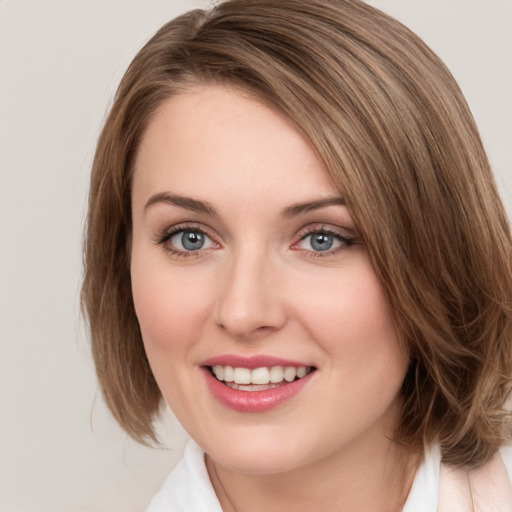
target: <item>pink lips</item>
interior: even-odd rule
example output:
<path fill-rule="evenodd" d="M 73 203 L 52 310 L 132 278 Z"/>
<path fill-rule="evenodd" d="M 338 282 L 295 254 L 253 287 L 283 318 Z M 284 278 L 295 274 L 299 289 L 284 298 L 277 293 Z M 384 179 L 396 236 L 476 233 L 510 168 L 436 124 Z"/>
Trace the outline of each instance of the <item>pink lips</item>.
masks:
<path fill-rule="evenodd" d="M 263 412 L 277 407 L 300 393 L 309 382 L 315 372 L 311 372 L 302 378 L 291 382 L 286 382 L 274 388 L 260 391 L 247 391 L 234 389 L 227 386 L 213 376 L 209 368 L 216 365 L 248 368 L 253 369 L 261 367 L 286 366 L 298 367 L 311 366 L 301 362 L 287 360 L 270 356 L 257 356 L 247 357 L 235 355 L 225 355 L 211 358 L 203 362 L 201 366 L 209 389 L 212 394 L 220 403 L 233 410 L 241 412 Z"/>
<path fill-rule="evenodd" d="M 202 362 L 200 366 L 213 366 L 217 365 L 237 367 L 244 367 L 250 369 L 254 369 L 259 367 L 286 366 L 300 367 L 303 366 L 312 366 L 305 363 L 271 356 L 262 355 L 252 356 L 228 355 L 223 355 L 221 356 L 213 357 Z"/>

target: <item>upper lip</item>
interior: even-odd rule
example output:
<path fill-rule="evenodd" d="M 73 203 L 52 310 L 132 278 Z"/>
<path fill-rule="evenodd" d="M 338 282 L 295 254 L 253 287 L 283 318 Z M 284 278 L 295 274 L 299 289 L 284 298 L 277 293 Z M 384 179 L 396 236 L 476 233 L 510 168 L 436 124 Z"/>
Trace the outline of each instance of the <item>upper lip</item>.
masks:
<path fill-rule="evenodd" d="M 282 366 L 285 367 L 311 367 L 312 365 L 304 362 L 267 355 L 262 355 L 246 356 L 231 354 L 226 354 L 209 358 L 201 363 L 201 366 L 214 366 L 218 365 L 222 366 L 241 367 L 251 369 L 266 367 Z"/>

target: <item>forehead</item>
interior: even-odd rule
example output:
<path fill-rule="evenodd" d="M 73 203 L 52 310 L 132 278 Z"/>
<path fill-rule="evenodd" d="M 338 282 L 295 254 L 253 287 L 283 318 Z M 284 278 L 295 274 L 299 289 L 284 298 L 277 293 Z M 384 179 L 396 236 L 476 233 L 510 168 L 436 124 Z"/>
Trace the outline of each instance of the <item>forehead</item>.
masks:
<path fill-rule="evenodd" d="M 227 196 L 271 196 L 277 193 L 296 199 L 294 195 L 317 197 L 321 194 L 337 195 L 337 190 L 313 147 L 288 118 L 270 107 L 253 95 L 223 86 L 201 86 L 173 96 L 161 105 L 151 120 L 142 138 L 135 161 L 133 189 L 134 201 L 158 192 L 169 191 L 179 194 L 198 196 L 218 194 Z"/>

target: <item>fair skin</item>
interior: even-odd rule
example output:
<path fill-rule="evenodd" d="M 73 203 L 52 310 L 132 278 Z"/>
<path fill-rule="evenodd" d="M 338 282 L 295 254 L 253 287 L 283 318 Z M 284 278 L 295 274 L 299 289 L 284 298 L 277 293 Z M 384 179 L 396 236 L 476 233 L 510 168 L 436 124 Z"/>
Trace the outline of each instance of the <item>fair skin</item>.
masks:
<path fill-rule="evenodd" d="M 292 511 L 330 510 L 392 512 L 402 507 L 414 475 L 415 458 L 390 440 L 398 418 L 400 388 L 409 364 L 400 347 L 389 307 L 351 215 L 316 152 L 289 120 L 250 95 L 220 86 L 197 86 L 164 102 L 145 130 L 135 161 L 132 198 L 133 224 L 131 271 L 134 302 L 148 358 L 164 398 L 188 432 L 207 453 L 207 469 L 224 511 Z M 206 363 L 213 358 L 244 360 L 259 356 L 257 367 L 274 357 L 308 369 L 306 376 L 296 389 L 284 380 L 275 385 L 242 386 L 237 390 L 217 380 Z M 267 401 L 279 397 L 282 389 L 296 390 L 269 406 Z M 243 400 L 256 389 L 267 398 Z"/>

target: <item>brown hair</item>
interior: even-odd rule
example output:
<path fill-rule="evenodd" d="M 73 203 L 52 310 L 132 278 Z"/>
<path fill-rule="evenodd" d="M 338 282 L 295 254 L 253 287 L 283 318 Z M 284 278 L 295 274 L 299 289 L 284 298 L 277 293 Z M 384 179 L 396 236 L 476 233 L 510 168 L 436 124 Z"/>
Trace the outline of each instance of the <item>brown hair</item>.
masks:
<path fill-rule="evenodd" d="M 132 162 L 140 139 L 153 113 L 165 99 L 194 83 L 222 83 L 251 91 L 292 119 L 313 144 L 344 197 L 368 247 L 369 255 L 393 310 L 397 326 L 412 361 L 403 386 L 403 414 L 395 439 L 416 449 L 435 441 L 439 442 L 445 462 L 476 466 L 486 461 L 509 436 L 510 419 L 504 405 L 512 386 L 512 244 L 508 224 L 474 120 L 459 88 L 445 66 L 420 39 L 395 20 L 357 0 L 229 0 L 209 11 L 194 10 L 169 22 L 139 51 L 123 78 L 98 143 L 92 174 L 85 248 L 85 275 L 82 292 L 83 306 L 89 320 L 93 354 L 102 391 L 114 416 L 130 435 L 141 442 L 155 441 L 153 422 L 162 398 L 148 364 L 132 300 L 129 268 L 131 221 L 130 203 Z"/>

